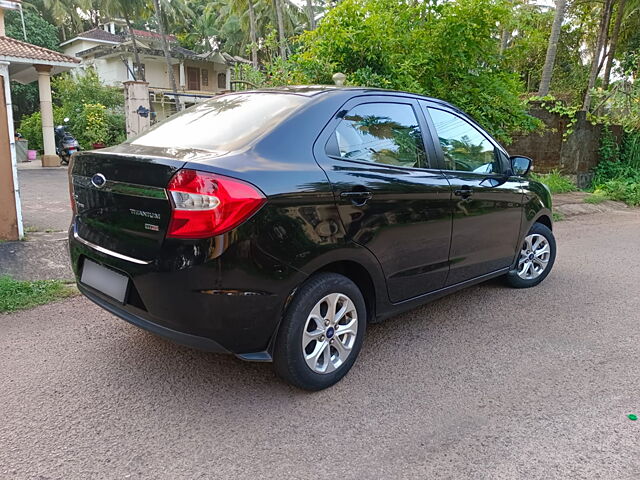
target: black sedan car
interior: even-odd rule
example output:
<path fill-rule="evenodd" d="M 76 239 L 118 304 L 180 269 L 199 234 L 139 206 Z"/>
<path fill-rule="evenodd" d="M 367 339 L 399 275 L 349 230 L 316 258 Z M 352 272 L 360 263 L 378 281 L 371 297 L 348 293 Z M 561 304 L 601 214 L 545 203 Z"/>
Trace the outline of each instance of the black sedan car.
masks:
<path fill-rule="evenodd" d="M 289 382 L 310 391 L 325 388 L 340 380 L 356 361 L 367 325 L 470 285 L 501 275 L 513 287 L 534 287 L 550 273 L 556 255 L 549 190 L 526 177 L 532 162 L 526 157 L 512 157 L 470 117 L 443 101 L 407 93 L 360 88 L 294 87 L 223 95 L 194 106 L 119 146 L 76 154 L 69 172 L 74 215 L 70 231 L 70 254 L 80 291 L 95 303 L 130 323 L 182 344 L 217 352 L 228 352 L 248 361 L 273 361 L 277 374 Z"/>

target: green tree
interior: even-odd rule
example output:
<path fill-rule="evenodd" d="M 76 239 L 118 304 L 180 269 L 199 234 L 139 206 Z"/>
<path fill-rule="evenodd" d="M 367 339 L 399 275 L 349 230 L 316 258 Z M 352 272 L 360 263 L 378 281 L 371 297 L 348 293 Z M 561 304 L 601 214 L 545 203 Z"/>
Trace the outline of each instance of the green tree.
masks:
<path fill-rule="evenodd" d="M 323 18 L 316 30 L 304 33 L 300 39 L 300 50 L 293 58 L 293 80 L 313 83 L 329 83 L 333 72 L 340 71 L 346 74 L 349 84 L 399 89 L 430 95 L 450 101 L 473 115 L 500 139 L 507 141 L 512 132 L 533 128 L 537 123 L 527 115 L 524 104 L 520 97 L 524 89 L 516 74 L 502 69 L 499 45 L 500 32 L 497 23 L 508 18 L 509 12 L 508 5 L 500 0 L 472 0 L 437 3 L 389 0 L 343 0 Z"/>
<path fill-rule="evenodd" d="M 548 95 L 551 82 L 552 74 L 555 62 L 561 30 L 565 12 L 566 4 L 566 0 L 556 0 L 555 5 L 555 12 L 553 24 L 551 29 L 547 51 L 543 68 L 542 75 L 538 95 L 543 96 Z"/>
<path fill-rule="evenodd" d="M 95 22 L 94 18 L 81 14 L 91 9 L 92 0 L 24 0 L 25 11 L 29 10 L 39 14 L 49 22 L 55 25 L 59 28 L 62 35 L 62 39 L 65 40 L 73 35 L 82 31 L 91 23 Z"/>
<path fill-rule="evenodd" d="M 604 58 L 605 51 L 608 40 L 611 16 L 614 5 L 614 0 L 604 0 L 604 4 L 600 12 L 600 21 L 596 43 L 592 53 L 591 66 L 589 75 L 587 88 L 583 103 L 583 110 L 588 111 L 591 105 L 592 95 L 591 91 L 595 86 L 601 65 L 601 62 Z"/>
<path fill-rule="evenodd" d="M 47 21 L 31 9 L 25 9 L 24 13 L 25 27 L 28 42 L 40 46 L 59 52 L 59 41 L 56 27 Z M 36 83 L 24 85 L 14 81 L 11 84 L 11 90 L 13 105 L 14 120 L 17 124 L 24 115 L 31 114 L 39 108 L 39 101 L 38 88 Z M 13 11 L 6 12 L 5 24 L 7 36 L 24 41 L 24 36 L 21 18 L 19 12 Z"/>

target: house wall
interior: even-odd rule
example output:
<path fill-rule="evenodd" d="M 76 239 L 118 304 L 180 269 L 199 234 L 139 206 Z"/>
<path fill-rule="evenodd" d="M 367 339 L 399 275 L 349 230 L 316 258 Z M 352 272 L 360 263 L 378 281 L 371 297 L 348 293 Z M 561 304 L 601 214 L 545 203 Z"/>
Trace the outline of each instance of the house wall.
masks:
<path fill-rule="evenodd" d="M 75 57 L 76 53 L 95 47 L 103 44 L 101 43 L 84 40 L 78 40 L 66 45 L 62 47 L 63 54 L 70 56 Z"/>
<path fill-rule="evenodd" d="M 201 62 L 190 60 L 185 60 L 184 64 L 185 72 L 185 90 L 188 90 L 188 86 L 187 67 L 194 67 L 200 69 L 200 91 L 214 93 L 218 93 L 225 88 L 218 88 L 218 81 L 217 77 L 219 73 L 226 73 L 227 66 L 222 64 L 213 64 L 209 62 Z M 179 80 L 179 72 L 180 70 L 179 65 L 174 65 L 174 72 L 178 86 L 180 89 Z M 202 70 L 206 70 L 208 73 L 208 86 L 203 84 Z"/>
<path fill-rule="evenodd" d="M 105 84 L 115 86 L 120 86 L 123 82 L 131 79 L 127 68 L 120 58 L 115 58 L 99 59 L 101 58 L 95 60 L 95 67 L 98 73 L 99 77 Z"/>
<path fill-rule="evenodd" d="M 126 66 L 119 57 L 97 58 L 89 57 L 85 58 L 79 68 L 86 68 L 92 66 L 96 69 L 99 77 L 104 84 L 115 86 L 121 86 L 122 82 L 132 79 Z M 198 68 L 200 72 L 200 91 L 210 93 L 218 93 L 226 88 L 218 88 L 218 74 L 222 73 L 226 74 L 227 66 L 223 64 L 185 60 L 184 64 L 185 70 L 185 81 L 184 90 L 188 90 L 188 83 L 186 78 L 188 66 Z M 170 90 L 171 86 L 166 63 L 162 57 L 148 57 L 142 56 L 141 61 L 145 66 L 145 77 L 150 89 L 165 89 Z M 180 64 L 174 64 L 173 69 L 178 89 L 182 90 L 180 83 Z M 208 85 L 203 85 L 202 70 L 207 70 L 208 80 Z M 133 57 L 128 55 L 129 66 L 133 67 Z"/>
<path fill-rule="evenodd" d="M 158 60 L 147 58 L 141 59 L 145 66 L 145 77 L 150 87 L 169 89 L 171 88 L 165 60 Z M 178 82 L 178 78 L 176 75 L 176 82 Z"/>

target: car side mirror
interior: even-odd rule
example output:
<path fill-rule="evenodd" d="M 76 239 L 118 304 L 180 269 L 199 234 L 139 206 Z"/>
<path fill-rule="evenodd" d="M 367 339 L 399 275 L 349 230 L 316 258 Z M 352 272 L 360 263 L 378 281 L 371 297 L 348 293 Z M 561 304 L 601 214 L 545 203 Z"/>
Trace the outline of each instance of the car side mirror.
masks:
<path fill-rule="evenodd" d="M 533 162 L 531 158 L 523 156 L 510 156 L 511 168 L 514 175 L 519 176 L 525 176 L 528 174 L 532 167 Z"/>

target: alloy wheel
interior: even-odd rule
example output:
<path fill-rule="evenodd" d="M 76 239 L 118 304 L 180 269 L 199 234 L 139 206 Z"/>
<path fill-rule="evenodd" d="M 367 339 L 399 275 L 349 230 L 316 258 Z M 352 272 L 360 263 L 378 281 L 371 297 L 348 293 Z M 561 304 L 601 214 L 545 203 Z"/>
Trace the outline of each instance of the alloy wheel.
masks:
<path fill-rule="evenodd" d="M 343 364 L 350 355 L 355 342 L 358 330 L 358 318 L 356 308 L 353 302 L 347 295 L 340 293 L 331 293 L 319 300 L 311 311 L 306 321 L 302 337 L 302 347 L 304 358 L 309 368 L 313 371 L 320 374 L 327 374 L 335 371 Z"/>
<path fill-rule="evenodd" d="M 525 280 L 529 280 L 537 278 L 546 270 L 551 254 L 551 249 L 548 241 L 543 235 L 537 234 L 530 234 L 525 239 L 520 254 L 517 268 L 519 277 Z"/>

